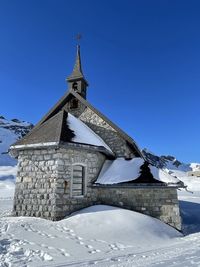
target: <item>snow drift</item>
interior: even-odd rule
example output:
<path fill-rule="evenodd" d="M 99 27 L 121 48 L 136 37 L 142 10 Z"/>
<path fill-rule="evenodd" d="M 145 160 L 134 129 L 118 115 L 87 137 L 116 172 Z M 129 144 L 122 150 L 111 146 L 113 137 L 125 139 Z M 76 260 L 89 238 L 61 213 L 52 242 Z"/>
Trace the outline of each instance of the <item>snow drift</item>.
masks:
<path fill-rule="evenodd" d="M 142 248 L 147 250 L 151 247 L 154 248 L 161 244 L 170 242 L 178 237 L 182 236 L 179 232 L 158 220 L 135 212 L 102 205 L 98 205 L 84 209 L 68 218 L 58 222 L 54 222 L 38 218 L 24 217 L 19 217 L 15 218 L 11 217 L 1 218 L 0 221 L 0 266 L 16 266 L 14 267 L 28 266 L 32 267 L 39 266 L 64 266 L 68 265 L 77 266 L 86 266 L 93 264 L 100 258 L 106 258 L 109 262 L 113 255 L 119 255 L 125 253 L 138 251 Z M 1 265 L 3 261 L 8 265 Z"/>

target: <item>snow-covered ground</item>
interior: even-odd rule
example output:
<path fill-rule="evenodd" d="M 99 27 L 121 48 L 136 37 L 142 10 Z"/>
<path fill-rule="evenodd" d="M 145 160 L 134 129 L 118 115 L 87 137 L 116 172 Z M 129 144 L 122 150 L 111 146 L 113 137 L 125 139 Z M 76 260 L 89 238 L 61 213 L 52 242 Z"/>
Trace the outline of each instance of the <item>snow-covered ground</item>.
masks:
<path fill-rule="evenodd" d="M 3 198 L 3 200 L 8 199 L 13 199 L 14 191 L 15 181 L 15 177 L 17 170 L 17 166 L 0 166 L 0 202 Z M 1 209 L 1 204 L 0 206 L 0 211 Z"/>
<path fill-rule="evenodd" d="M 53 222 L 38 218 L 18 217 L 19 218 L 10 217 L 13 203 L 14 183 L 12 177 L 16 172 L 16 168 L 12 167 L 0 167 L 0 174 L 0 267 L 51 266 L 100 266 L 104 267 L 111 266 L 127 267 L 140 266 L 161 266 L 165 267 L 174 266 L 200 266 L 200 178 L 190 177 L 185 178 L 182 172 L 182 178 L 189 186 L 190 191 L 195 189 L 194 194 L 184 191 L 179 191 L 180 204 L 183 221 L 184 236 L 180 233 L 156 219 L 135 212 L 107 206 L 100 205 L 91 207 L 74 214 L 70 217 L 58 222 Z"/>

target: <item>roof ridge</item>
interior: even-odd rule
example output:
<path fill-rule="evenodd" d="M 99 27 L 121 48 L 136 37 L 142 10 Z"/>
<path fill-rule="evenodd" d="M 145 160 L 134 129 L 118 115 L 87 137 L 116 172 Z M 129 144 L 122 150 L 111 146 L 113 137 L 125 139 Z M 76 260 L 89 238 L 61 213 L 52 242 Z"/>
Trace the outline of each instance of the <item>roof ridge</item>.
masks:
<path fill-rule="evenodd" d="M 71 93 L 71 91 L 67 91 L 53 107 L 42 117 L 42 119 L 34 126 L 37 127 L 42 124 L 46 121 L 50 119 L 52 117 L 51 115 L 58 107 L 59 109 L 59 105 L 61 105 L 63 101 L 67 99 L 68 95 L 69 97 Z M 56 112 L 55 115 L 57 114 Z"/>

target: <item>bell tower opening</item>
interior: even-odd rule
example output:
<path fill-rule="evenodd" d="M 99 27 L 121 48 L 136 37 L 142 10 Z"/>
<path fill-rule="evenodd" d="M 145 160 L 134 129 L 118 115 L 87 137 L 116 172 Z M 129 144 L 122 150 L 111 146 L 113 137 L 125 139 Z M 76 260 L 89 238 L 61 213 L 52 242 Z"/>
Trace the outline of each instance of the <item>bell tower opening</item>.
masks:
<path fill-rule="evenodd" d="M 76 91 L 78 90 L 78 83 L 76 82 L 75 81 L 72 85 L 73 90 Z"/>

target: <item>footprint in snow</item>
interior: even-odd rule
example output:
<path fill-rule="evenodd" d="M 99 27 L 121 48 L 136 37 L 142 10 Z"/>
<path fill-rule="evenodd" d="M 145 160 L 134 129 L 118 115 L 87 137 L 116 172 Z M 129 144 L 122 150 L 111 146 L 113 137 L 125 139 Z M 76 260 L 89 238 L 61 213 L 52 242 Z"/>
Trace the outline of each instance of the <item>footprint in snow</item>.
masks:
<path fill-rule="evenodd" d="M 75 236 L 77 235 L 74 233 L 70 233 L 70 235 L 74 237 Z"/>
<path fill-rule="evenodd" d="M 100 250 L 96 249 L 89 251 L 90 254 L 93 254 L 101 252 Z"/>
<path fill-rule="evenodd" d="M 57 249 L 57 252 L 58 250 L 61 254 L 62 255 L 68 257 L 71 255 L 68 253 L 67 252 L 65 249 Z"/>
<path fill-rule="evenodd" d="M 86 248 L 92 249 L 93 247 L 90 245 L 86 245 Z"/>
<path fill-rule="evenodd" d="M 78 236 L 77 235 L 75 239 L 79 240 L 83 240 L 83 238 Z"/>
<path fill-rule="evenodd" d="M 119 250 L 119 249 L 115 244 L 111 244 L 109 245 L 112 250 Z"/>

